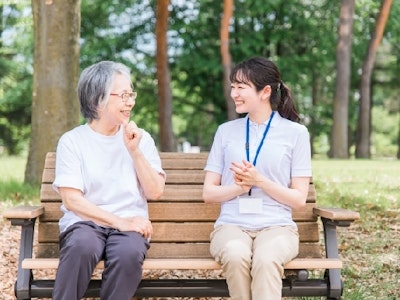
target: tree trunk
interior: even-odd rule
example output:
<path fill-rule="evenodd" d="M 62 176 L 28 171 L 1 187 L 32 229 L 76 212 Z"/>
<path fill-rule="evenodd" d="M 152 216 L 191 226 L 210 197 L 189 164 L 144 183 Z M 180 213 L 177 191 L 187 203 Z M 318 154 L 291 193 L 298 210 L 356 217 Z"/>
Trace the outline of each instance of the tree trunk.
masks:
<path fill-rule="evenodd" d="M 224 0 L 224 8 L 223 15 L 221 21 L 220 36 L 221 44 L 220 48 L 222 60 L 223 70 L 223 81 L 224 97 L 226 102 L 227 110 L 227 114 L 228 120 L 236 119 L 237 115 L 234 103 L 231 98 L 230 93 L 230 82 L 229 77 L 231 70 L 231 57 L 229 49 L 229 26 L 233 13 L 233 0 Z"/>
<path fill-rule="evenodd" d="M 338 42 L 336 50 L 336 80 L 333 117 L 333 124 L 330 149 L 330 157 L 337 158 L 349 158 L 348 131 L 348 125 L 349 97 L 351 73 L 351 45 L 353 26 L 355 0 L 342 0 L 340 14 L 339 33 Z"/>
<path fill-rule="evenodd" d="M 167 37 L 169 12 L 168 8 L 170 1 L 168 0 L 157 0 L 156 25 L 157 53 L 156 57 L 157 69 L 159 108 L 159 129 L 160 135 L 161 151 L 176 151 L 177 149 L 173 133 L 172 124 L 172 95 L 170 83 L 171 81 L 169 69 L 168 58 Z"/>
<path fill-rule="evenodd" d="M 398 129 L 399 128 L 398 132 L 397 145 L 398 148 L 397 153 L 397 159 L 400 159 L 400 118 L 398 118 L 399 120 L 399 125 Z"/>
<path fill-rule="evenodd" d="M 371 120 L 371 106 L 372 101 L 371 96 L 371 79 L 377 50 L 381 42 L 386 24 L 389 16 L 392 0 L 382 0 L 381 7 L 377 17 L 375 28 L 369 44 L 366 56 L 363 63 L 360 87 L 360 91 L 359 114 L 357 131 L 356 150 L 356 158 L 370 158 L 371 154 L 370 152 Z"/>
<path fill-rule="evenodd" d="M 45 0 L 32 0 L 32 7 L 34 26 L 34 41 L 35 45 L 32 105 L 31 135 L 28 158 L 25 173 L 25 182 L 34 183 L 40 183 L 45 156 L 48 151 L 54 151 L 59 138 L 64 132 L 79 124 L 79 105 L 76 94 L 76 89 L 79 71 L 80 0 L 59 1 Z"/>

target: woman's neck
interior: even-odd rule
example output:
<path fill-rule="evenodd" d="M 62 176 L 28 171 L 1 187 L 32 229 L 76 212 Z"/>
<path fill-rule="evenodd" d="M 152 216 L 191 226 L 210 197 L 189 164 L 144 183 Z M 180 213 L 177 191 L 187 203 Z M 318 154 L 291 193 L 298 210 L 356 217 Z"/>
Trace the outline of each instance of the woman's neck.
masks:
<path fill-rule="evenodd" d="M 93 130 L 98 133 L 103 135 L 110 136 L 115 135 L 118 131 L 120 127 L 121 126 L 105 126 L 107 125 L 103 123 L 98 121 L 99 120 L 94 120 L 90 122 L 89 125 L 92 129 Z"/>
<path fill-rule="evenodd" d="M 262 124 L 266 122 L 270 117 L 272 113 L 272 109 L 267 110 L 269 111 L 262 111 L 253 113 L 249 113 L 249 117 L 251 121 L 258 124 Z"/>

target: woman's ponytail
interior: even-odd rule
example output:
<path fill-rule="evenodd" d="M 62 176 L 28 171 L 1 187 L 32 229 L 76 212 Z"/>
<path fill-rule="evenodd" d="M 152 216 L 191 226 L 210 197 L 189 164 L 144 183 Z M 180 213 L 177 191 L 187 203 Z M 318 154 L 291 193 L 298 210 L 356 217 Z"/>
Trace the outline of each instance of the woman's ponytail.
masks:
<path fill-rule="evenodd" d="M 279 101 L 277 109 L 281 116 L 292 121 L 298 122 L 300 119 L 299 115 L 294 105 L 290 89 L 284 84 L 282 79 L 278 85 L 278 89 L 280 93 L 280 101 Z"/>

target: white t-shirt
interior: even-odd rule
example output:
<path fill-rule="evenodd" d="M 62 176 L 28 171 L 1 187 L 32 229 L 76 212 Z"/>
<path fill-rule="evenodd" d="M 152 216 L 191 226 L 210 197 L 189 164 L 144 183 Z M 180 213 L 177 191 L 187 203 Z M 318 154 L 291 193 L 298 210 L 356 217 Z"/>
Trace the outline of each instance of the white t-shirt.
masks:
<path fill-rule="evenodd" d="M 311 154 L 309 134 L 307 128 L 300 124 L 281 117 L 278 112 L 275 112 L 271 125 L 257 159 L 256 167 L 259 172 L 271 180 L 283 186 L 288 187 L 292 177 L 311 177 L 312 173 L 311 162 Z M 240 163 L 246 159 L 246 124 L 248 116 L 227 122 L 219 126 L 214 138 L 214 142 L 210 151 L 205 170 L 221 174 L 221 185 L 234 185 L 233 174 L 229 169 L 232 162 Z M 234 224 L 246 229 L 255 230 L 273 226 L 297 225 L 293 222 L 291 208 L 276 201 L 259 188 L 252 187 L 252 197 L 262 198 L 262 211 L 258 213 L 250 213 L 244 214 L 239 211 L 239 197 L 221 203 L 221 212 L 214 226 L 225 224 Z M 249 136 L 249 157 L 252 164 L 268 121 L 259 125 L 250 121 Z"/>
<path fill-rule="evenodd" d="M 105 210 L 122 217 L 137 216 L 148 218 L 148 212 L 147 201 L 139 184 L 133 161 L 124 144 L 122 127 L 115 136 L 105 136 L 93 131 L 89 125 L 85 124 L 77 127 L 62 135 L 57 147 L 55 181 L 53 183 L 53 187 L 57 192 L 59 187 L 69 187 L 77 189 L 83 192 L 85 198 Z M 143 130 L 143 135 L 139 147 L 152 167 L 158 172 L 165 175 L 161 165 L 161 161 L 154 141 L 149 134 Z M 61 208 L 64 214 L 59 223 L 61 233 L 71 225 L 82 220 L 74 212 L 67 210 L 63 204 Z"/>

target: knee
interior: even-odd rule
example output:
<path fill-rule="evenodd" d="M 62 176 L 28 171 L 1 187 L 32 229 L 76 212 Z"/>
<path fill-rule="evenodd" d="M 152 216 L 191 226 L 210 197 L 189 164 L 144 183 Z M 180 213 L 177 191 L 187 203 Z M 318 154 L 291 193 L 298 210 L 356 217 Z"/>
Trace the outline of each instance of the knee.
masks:
<path fill-rule="evenodd" d="M 222 250 L 221 256 L 223 264 L 228 263 L 231 265 L 242 266 L 240 265 L 250 266 L 251 264 L 251 260 L 252 256 L 251 249 L 249 249 L 247 245 L 239 240 L 234 240 L 227 243 Z"/>
<path fill-rule="evenodd" d="M 280 278 L 283 274 L 283 262 L 277 257 L 272 256 L 274 255 L 268 255 L 268 253 L 266 253 L 262 255 L 253 255 L 252 268 L 253 277 L 260 273 L 265 274 L 264 276 L 275 276 L 272 274 L 279 274 Z"/>
<path fill-rule="evenodd" d="M 109 253 L 113 257 L 109 257 L 110 263 L 116 265 L 120 268 L 140 268 L 142 265 L 146 255 L 147 250 L 146 246 L 139 243 L 135 243 L 128 246 L 127 245 L 119 247 L 113 251 Z"/>
<path fill-rule="evenodd" d="M 89 235 L 83 234 L 73 234 L 63 245 L 61 251 L 67 253 L 75 255 L 81 260 L 87 261 L 93 259 L 97 261 L 100 260 L 102 250 L 103 246 L 98 240 Z"/>

